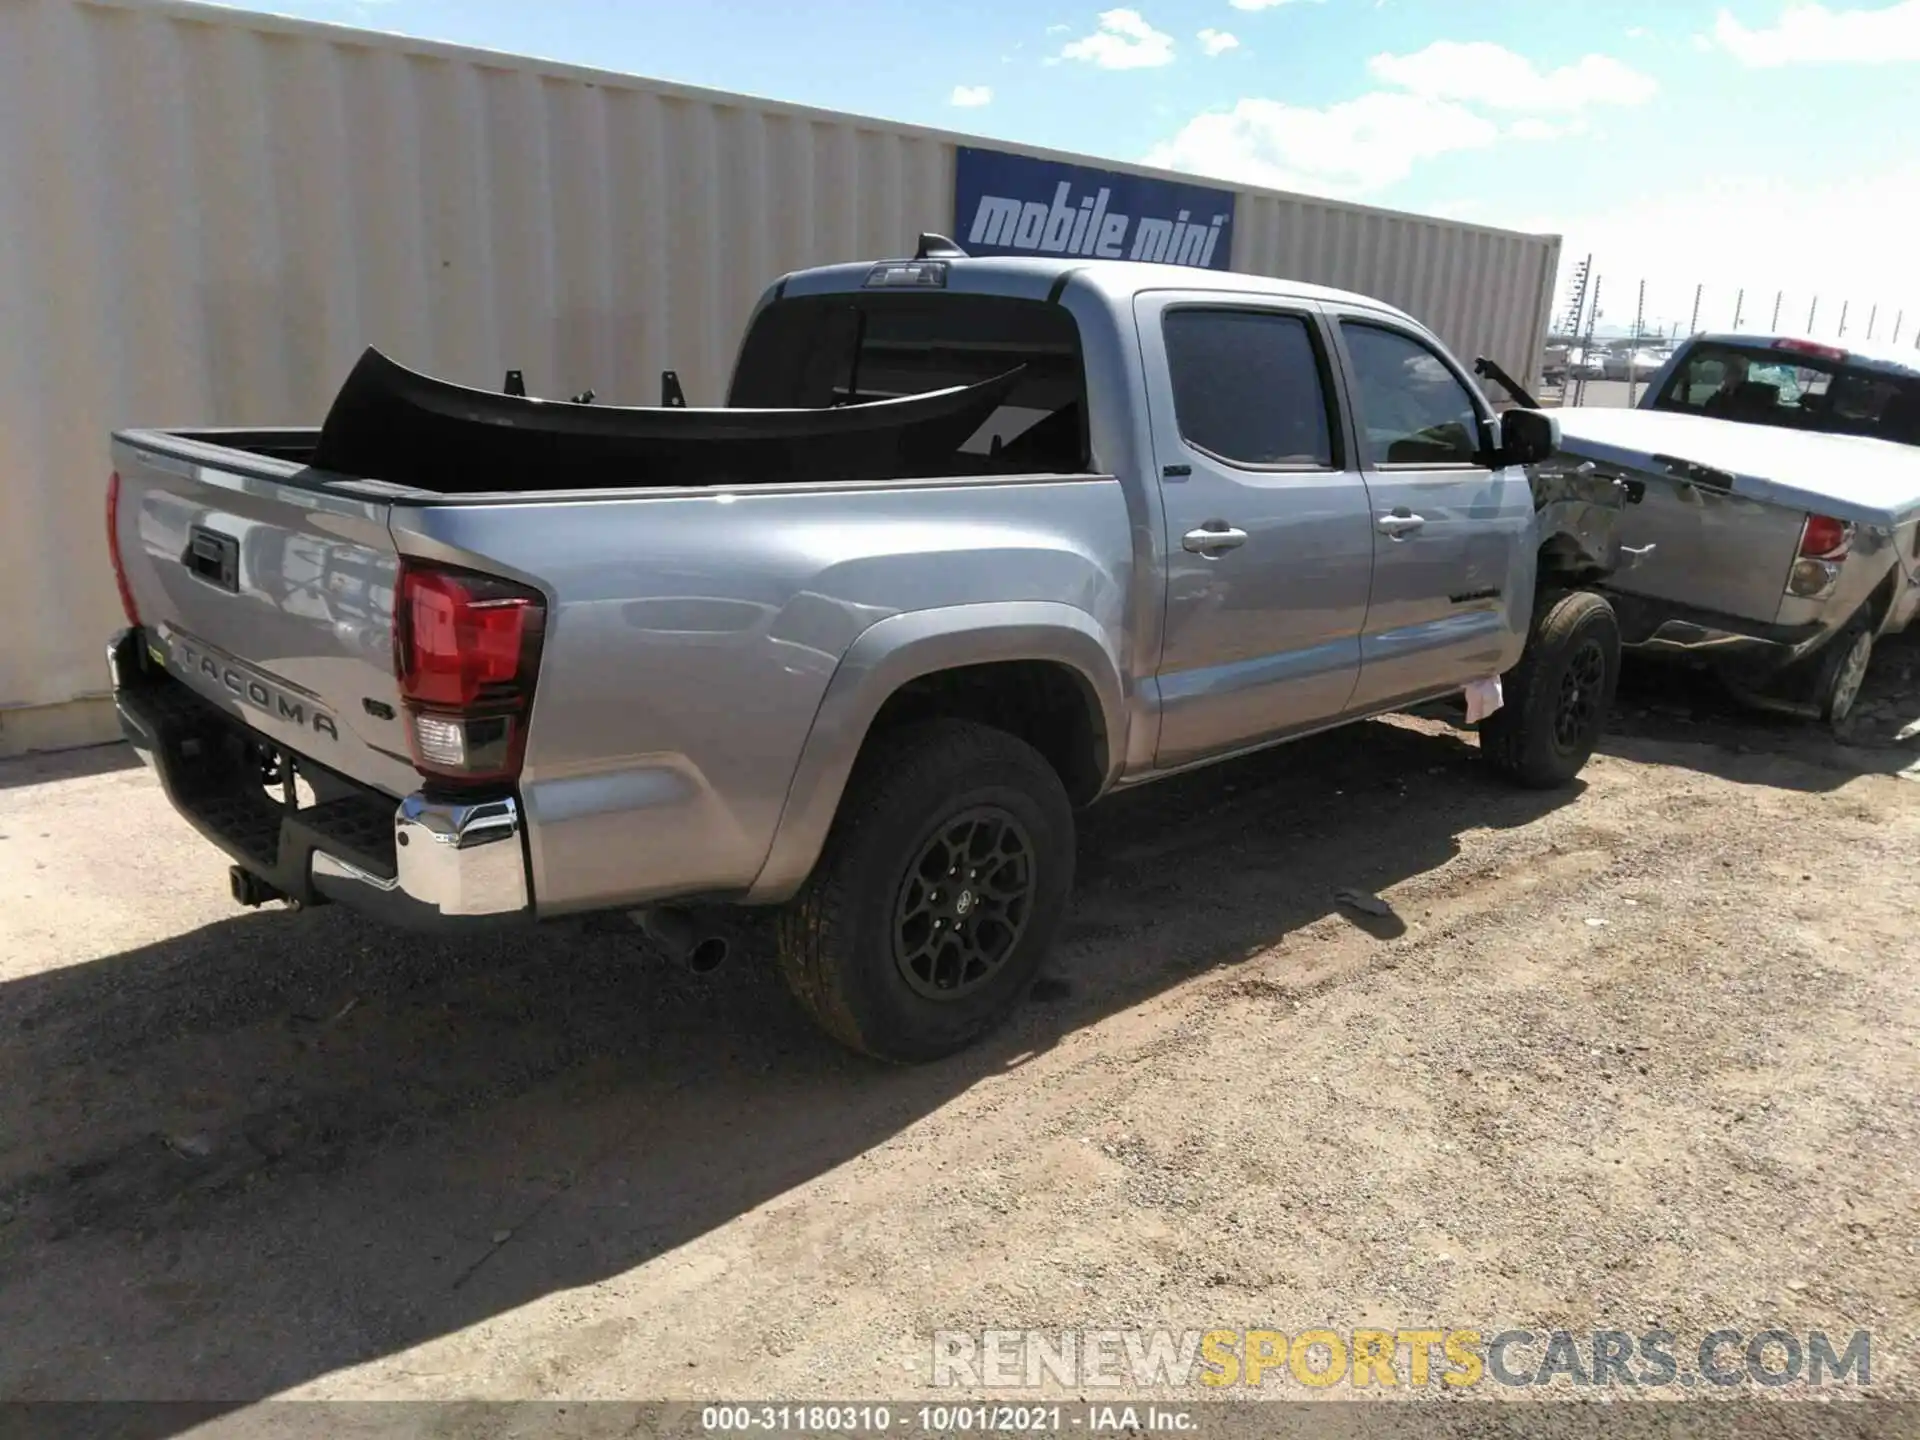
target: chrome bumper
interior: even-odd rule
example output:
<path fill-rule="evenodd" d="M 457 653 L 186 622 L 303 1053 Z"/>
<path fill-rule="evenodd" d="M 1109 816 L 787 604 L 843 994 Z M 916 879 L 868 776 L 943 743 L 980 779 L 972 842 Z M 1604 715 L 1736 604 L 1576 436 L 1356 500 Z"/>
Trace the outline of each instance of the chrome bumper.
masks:
<path fill-rule="evenodd" d="M 396 924 L 418 927 L 444 920 L 518 916 L 527 913 L 530 899 L 518 804 L 511 796 L 471 802 L 434 800 L 417 793 L 403 798 L 394 816 L 395 876 L 379 876 L 321 848 L 312 852 L 312 886 L 328 898 Z"/>
<path fill-rule="evenodd" d="M 234 722 L 151 667 L 140 630 L 117 633 L 108 649 L 108 664 L 123 733 L 141 759 L 155 770 L 172 803 L 202 834 L 273 891 L 300 900 L 330 899 L 392 925 L 417 929 L 441 929 L 533 918 L 521 812 L 512 795 L 463 800 L 409 794 L 391 810 L 391 862 L 383 833 L 388 796 L 360 786 L 345 802 L 355 813 L 354 823 L 341 825 L 338 804 L 282 812 L 266 801 L 257 779 L 211 772 L 209 755 L 219 750 L 207 737 L 232 731 Z M 335 788 L 352 783 L 336 776 Z"/>
<path fill-rule="evenodd" d="M 1768 624 L 1608 589 L 1607 594 L 1622 628 L 1624 649 L 1638 654 L 1671 656 L 1710 666 L 1732 679 L 1762 680 L 1823 646 L 1835 632 L 1819 621 L 1792 625 Z"/>

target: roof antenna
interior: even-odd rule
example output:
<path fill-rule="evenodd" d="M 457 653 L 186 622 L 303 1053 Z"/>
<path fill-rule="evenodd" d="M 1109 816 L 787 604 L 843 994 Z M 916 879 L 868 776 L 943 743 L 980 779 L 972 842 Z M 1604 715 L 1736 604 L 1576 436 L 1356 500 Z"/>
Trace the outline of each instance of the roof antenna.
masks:
<path fill-rule="evenodd" d="M 923 232 L 919 237 L 917 249 L 913 258 L 917 260 L 936 259 L 956 259 L 969 258 L 966 252 L 952 239 L 934 232 Z"/>

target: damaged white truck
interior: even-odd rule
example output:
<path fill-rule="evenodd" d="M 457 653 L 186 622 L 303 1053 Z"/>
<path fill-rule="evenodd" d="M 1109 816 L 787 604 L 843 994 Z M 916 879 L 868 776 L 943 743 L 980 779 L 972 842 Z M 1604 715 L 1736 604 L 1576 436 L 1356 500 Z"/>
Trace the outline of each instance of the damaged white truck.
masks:
<path fill-rule="evenodd" d="M 1554 464 L 1555 419 L 1534 410 L 1496 414 L 1453 356 L 1409 316 L 1364 297 L 1259 277 L 1128 263 L 971 258 L 932 236 L 914 258 L 796 272 L 770 288 L 750 320 L 724 408 L 628 408 L 479 392 L 416 375 L 369 351 L 317 430 L 128 430 L 114 436 L 108 528 L 128 624 L 109 652 L 122 724 L 184 816 L 230 857 L 237 898 L 340 902 L 394 923 L 461 927 L 640 908 L 689 946 L 710 906 L 780 906 L 780 966 L 800 1001 L 837 1040 L 882 1058 L 925 1061 L 969 1044 L 1009 1012 L 1035 977 L 1070 899 L 1078 806 L 1184 769 L 1503 678 L 1505 703 L 1481 724 L 1481 746 L 1496 769 L 1531 787 L 1570 780 L 1602 734 L 1618 667 L 1619 631 L 1595 584 L 1614 566 L 1624 484 Z"/>

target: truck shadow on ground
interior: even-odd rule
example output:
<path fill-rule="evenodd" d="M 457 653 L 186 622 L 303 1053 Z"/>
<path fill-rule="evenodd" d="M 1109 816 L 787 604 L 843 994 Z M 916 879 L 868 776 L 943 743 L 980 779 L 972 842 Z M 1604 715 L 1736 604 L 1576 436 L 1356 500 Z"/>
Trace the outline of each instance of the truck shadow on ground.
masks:
<path fill-rule="evenodd" d="M 766 936 L 750 928 L 727 969 L 698 978 L 650 960 L 634 935 L 574 924 L 454 946 L 400 939 L 336 910 L 242 915 L 146 948 L 0 985 L 0 1268 L 12 1277 L 0 1293 L 0 1398 L 254 1399 L 443 1336 L 556 1292 L 617 1277 L 882 1143 L 983 1079 L 1045 1051 L 1060 1038 L 1207 970 L 1235 965 L 1342 908 L 1335 891 L 1375 892 L 1448 863 L 1466 828 L 1523 826 L 1581 792 L 1525 793 L 1493 781 L 1460 737 L 1393 723 L 1372 722 L 1112 799 L 1085 816 L 1076 909 L 1039 995 L 1010 1026 L 973 1051 L 927 1068 L 889 1069 L 843 1054 L 809 1028 L 771 973 Z M 147 1434 L 183 1427 L 155 1410 Z M 1381 936 L 1380 917 L 1346 916 Z"/>
<path fill-rule="evenodd" d="M 1769 712 L 1742 701 L 1709 675 L 1675 665 L 1628 658 L 1607 735 L 1601 743 L 1602 752 L 1623 758 L 1692 768 L 1727 779 L 1816 793 L 1833 790 L 1862 774 L 1893 774 L 1920 760 L 1920 752 L 1896 739 L 1909 723 L 1920 719 L 1920 632 L 1881 640 L 1851 721 L 1837 732 L 1815 719 Z"/>

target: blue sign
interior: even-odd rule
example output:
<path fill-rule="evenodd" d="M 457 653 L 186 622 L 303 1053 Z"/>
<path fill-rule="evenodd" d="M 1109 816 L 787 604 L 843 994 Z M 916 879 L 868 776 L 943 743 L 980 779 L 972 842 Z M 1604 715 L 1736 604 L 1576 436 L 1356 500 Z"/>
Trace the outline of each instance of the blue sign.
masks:
<path fill-rule="evenodd" d="M 1235 195 L 1230 191 L 961 146 L 957 159 L 954 239 L 973 255 L 1054 255 L 1160 262 L 1225 270 L 1230 268 Z"/>

